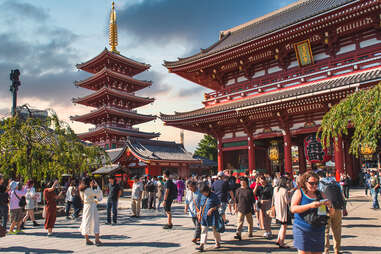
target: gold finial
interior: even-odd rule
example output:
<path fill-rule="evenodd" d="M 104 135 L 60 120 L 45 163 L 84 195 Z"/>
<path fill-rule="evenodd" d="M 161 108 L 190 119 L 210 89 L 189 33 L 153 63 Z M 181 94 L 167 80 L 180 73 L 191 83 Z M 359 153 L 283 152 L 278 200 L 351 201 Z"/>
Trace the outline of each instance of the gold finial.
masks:
<path fill-rule="evenodd" d="M 113 1 L 112 5 L 112 9 L 110 15 L 109 34 L 109 44 L 111 47 L 111 52 L 118 53 L 119 55 L 119 51 L 117 51 L 116 47 L 118 44 L 118 39 L 117 26 L 116 17 L 115 4 Z"/>

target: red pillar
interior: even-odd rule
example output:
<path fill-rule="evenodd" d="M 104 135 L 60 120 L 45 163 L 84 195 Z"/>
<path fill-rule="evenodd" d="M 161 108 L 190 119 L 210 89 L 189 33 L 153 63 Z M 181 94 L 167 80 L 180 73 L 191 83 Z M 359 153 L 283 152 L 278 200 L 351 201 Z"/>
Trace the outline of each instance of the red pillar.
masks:
<path fill-rule="evenodd" d="M 223 159 L 222 142 L 222 137 L 218 137 L 217 142 L 218 142 L 217 146 L 218 150 L 218 171 L 223 171 L 224 169 L 223 163 Z"/>
<path fill-rule="evenodd" d="M 149 175 L 150 171 L 149 169 L 149 165 L 147 164 L 145 168 L 145 174 L 148 175 Z"/>
<path fill-rule="evenodd" d="M 249 136 L 248 139 L 248 165 L 250 173 L 255 169 L 255 147 L 252 136 Z"/>
<path fill-rule="evenodd" d="M 299 173 L 301 173 L 301 174 L 305 172 L 306 172 L 306 160 L 304 152 L 304 144 L 302 143 L 298 145 L 298 149 L 299 165 Z"/>
<path fill-rule="evenodd" d="M 286 131 L 283 137 L 284 141 L 284 169 L 286 173 L 291 173 L 292 175 L 292 163 L 291 142 L 291 133 L 288 131 Z"/>
<path fill-rule="evenodd" d="M 336 180 L 339 181 L 340 181 L 340 175 L 344 170 L 343 151 L 342 138 L 341 136 L 334 138 L 334 150 L 335 160 L 336 176 Z"/>

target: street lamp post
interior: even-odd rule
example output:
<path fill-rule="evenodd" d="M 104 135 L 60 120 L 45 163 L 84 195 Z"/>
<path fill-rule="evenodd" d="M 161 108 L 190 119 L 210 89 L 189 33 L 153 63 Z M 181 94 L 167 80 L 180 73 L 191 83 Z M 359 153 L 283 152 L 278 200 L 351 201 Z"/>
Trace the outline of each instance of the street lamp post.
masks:
<path fill-rule="evenodd" d="M 12 111 L 12 115 L 13 117 L 16 116 L 17 97 L 18 88 L 21 84 L 20 79 L 19 81 L 20 71 L 17 69 L 13 70 L 11 70 L 10 77 L 10 81 L 11 79 L 12 83 L 10 87 L 10 92 L 11 90 L 13 98 Z"/>

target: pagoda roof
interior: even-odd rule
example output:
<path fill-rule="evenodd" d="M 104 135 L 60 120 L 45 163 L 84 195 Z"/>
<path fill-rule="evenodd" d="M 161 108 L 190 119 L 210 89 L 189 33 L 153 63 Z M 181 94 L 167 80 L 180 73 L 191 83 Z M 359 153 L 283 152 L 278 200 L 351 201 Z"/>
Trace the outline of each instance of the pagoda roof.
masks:
<path fill-rule="evenodd" d="M 156 119 L 156 116 L 152 115 L 137 114 L 139 113 L 129 111 L 107 106 L 104 106 L 83 115 L 75 116 L 71 117 L 71 120 L 83 122 L 89 122 L 87 121 L 96 117 L 102 116 L 107 114 L 121 116 L 119 117 L 124 117 L 130 119 L 134 119 L 134 121 L 137 124 L 146 122 L 151 121 Z"/>
<path fill-rule="evenodd" d="M 130 101 L 136 102 L 139 106 L 141 106 L 154 102 L 155 98 L 143 97 L 137 96 L 130 93 L 126 93 L 126 92 L 114 89 L 107 87 L 103 87 L 97 91 L 84 97 L 76 98 L 73 99 L 73 102 L 89 106 L 95 106 L 94 104 L 100 99 L 105 96 L 110 95 L 123 99 Z"/>
<path fill-rule="evenodd" d="M 292 87 L 283 88 L 273 91 L 259 93 L 245 99 L 242 99 L 231 102 L 223 103 L 217 105 L 181 113 L 175 112 L 175 115 L 160 114 L 160 118 L 165 122 L 185 121 L 224 113 L 229 113 L 248 108 L 261 107 L 284 102 L 294 99 L 300 99 L 309 96 L 313 96 L 318 94 L 329 93 L 339 89 L 346 89 L 362 83 L 374 82 L 381 80 L 381 67 L 370 68 L 370 69 L 353 72 L 349 74 L 346 74 L 335 77 L 327 78 L 322 80 L 299 84 Z"/>
<path fill-rule="evenodd" d="M 149 162 L 153 161 L 162 162 L 168 161 L 169 162 L 183 162 L 199 164 L 202 162 L 197 159 L 193 158 L 192 154 L 186 151 L 183 145 L 173 142 L 153 140 L 137 138 L 132 137 L 128 137 L 126 141 L 126 145 L 133 155 L 139 159 L 145 162 Z"/>
<path fill-rule="evenodd" d="M 164 61 L 164 65 L 168 68 L 172 68 L 188 64 L 215 54 L 220 53 L 260 38 L 271 33 L 277 32 L 290 26 L 330 11 L 341 7 L 347 4 L 361 1 L 359 0 L 299 0 L 283 8 L 279 9 L 261 17 L 252 20 L 248 22 L 230 29 L 221 32 L 219 40 L 208 48 L 202 50 L 197 54 L 184 58 L 180 58 L 176 61 Z"/>
<path fill-rule="evenodd" d="M 102 127 L 91 131 L 83 133 L 78 134 L 79 138 L 83 140 L 84 139 L 88 139 L 92 137 L 105 134 L 109 134 L 119 136 L 130 136 L 144 138 L 152 138 L 159 137 L 161 133 L 151 133 L 132 130 L 123 128 L 111 127 Z"/>
<path fill-rule="evenodd" d="M 150 81 L 144 81 L 135 79 L 127 75 L 122 74 L 111 70 L 105 67 L 94 75 L 84 80 L 79 81 L 75 81 L 74 84 L 81 87 L 86 88 L 93 90 L 98 90 L 91 85 L 93 84 L 101 79 L 108 77 L 112 77 L 113 78 L 118 79 L 121 81 L 128 82 L 135 85 L 141 87 L 137 89 L 132 89 L 131 92 L 137 91 L 143 88 L 150 86 L 153 83 Z"/>
<path fill-rule="evenodd" d="M 133 73 L 135 75 L 144 71 L 150 68 L 152 66 L 151 65 L 140 62 L 137 61 L 129 58 L 117 53 L 109 51 L 106 47 L 102 52 L 95 57 L 83 63 L 79 64 L 76 65 L 77 68 L 94 74 L 97 71 L 94 71 L 96 65 L 102 64 L 104 62 L 108 60 L 113 60 L 122 64 L 132 67 L 137 70 Z"/>

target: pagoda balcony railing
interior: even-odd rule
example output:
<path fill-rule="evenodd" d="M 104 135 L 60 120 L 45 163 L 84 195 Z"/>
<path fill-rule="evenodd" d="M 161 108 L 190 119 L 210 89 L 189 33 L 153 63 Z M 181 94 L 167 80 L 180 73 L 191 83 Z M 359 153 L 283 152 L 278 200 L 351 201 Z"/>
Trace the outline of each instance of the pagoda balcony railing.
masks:
<path fill-rule="evenodd" d="M 355 55 L 351 52 L 335 58 L 334 60 L 330 57 L 310 66 L 301 68 L 298 66 L 285 71 L 281 71 L 271 74 L 249 80 L 241 81 L 220 90 L 205 94 L 205 99 L 203 103 L 207 105 L 218 103 L 218 100 L 228 100 L 246 96 L 246 93 L 257 92 L 262 92 L 272 87 L 279 88 L 285 87 L 311 81 L 326 78 L 330 76 L 342 74 L 347 72 L 361 69 L 363 67 L 370 68 L 370 64 L 381 65 L 380 61 L 381 57 L 380 49 L 380 45 L 378 45 L 377 52 L 373 46 L 372 48 L 367 50 L 357 51 Z"/>

